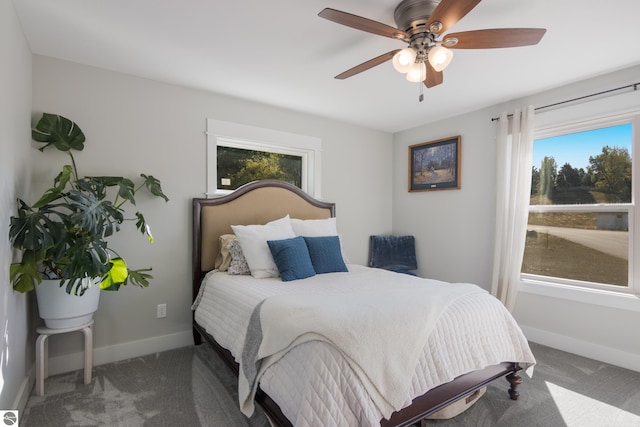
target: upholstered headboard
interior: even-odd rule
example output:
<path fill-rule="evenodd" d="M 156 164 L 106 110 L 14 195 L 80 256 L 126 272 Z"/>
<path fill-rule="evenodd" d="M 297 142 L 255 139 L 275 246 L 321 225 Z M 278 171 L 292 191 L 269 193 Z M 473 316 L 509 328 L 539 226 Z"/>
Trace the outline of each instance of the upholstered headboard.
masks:
<path fill-rule="evenodd" d="M 297 187 L 282 181 L 270 180 L 250 182 L 227 195 L 215 198 L 193 198 L 193 278 L 194 299 L 197 294 L 201 280 L 207 272 L 213 269 L 216 256 L 219 250 L 218 246 L 219 236 L 223 234 L 232 233 L 231 225 L 263 224 L 282 217 L 288 214 L 293 218 L 306 219 L 324 219 L 335 216 L 335 204 L 316 200 Z"/>

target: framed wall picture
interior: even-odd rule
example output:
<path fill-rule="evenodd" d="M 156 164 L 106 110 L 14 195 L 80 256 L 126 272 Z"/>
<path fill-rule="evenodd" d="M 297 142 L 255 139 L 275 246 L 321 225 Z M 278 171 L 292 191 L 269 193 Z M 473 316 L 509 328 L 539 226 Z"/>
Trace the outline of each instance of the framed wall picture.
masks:
<path fill-rule="evenodd" d="M 461 136 L 455 136 L 443 139 L 409 146 L 408 171 L 408 192 L 453 189 L 460 189 L 461 140 Z"/>

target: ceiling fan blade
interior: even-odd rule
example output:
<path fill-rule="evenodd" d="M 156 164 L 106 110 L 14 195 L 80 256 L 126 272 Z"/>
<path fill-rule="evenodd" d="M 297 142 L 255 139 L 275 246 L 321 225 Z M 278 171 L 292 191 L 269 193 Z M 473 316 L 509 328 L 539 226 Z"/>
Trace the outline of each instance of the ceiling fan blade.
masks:
<path fill-rule="evenodd" d="M 461 19 L 480 3 L 481 0 L 442 0 L 433 12 L 426 23 L 428 29 L 432 23 L 439 22 L 443 25 L 437 33 L 437 34 L 441 34 L 456 23 Z"/>
<path fill-rule="evenodd" d="M 470 31 L 447 34 L 443 40 L 443 45 L 452 49 L 475 49 L 498 48 L 516 47 L 534 45 L 540 41 L 546 32 L 546 29 L 528 28 L 504 28 L 502 29 L 490 29 Z M 451 45 L 446 41 L 454 38 L 458 40 L 456 44 Z"/>
<path fill-rule="evenodd" d="M 317 15 L 323 18 L 346 26 L 374 34 L 401 40 L 409 38 L 409 35 L 405 32 L 385 24 L 352 14 L 329 8 L 325 8 Z"/>
<path fill-rule="evenodd" d="M 423 82 L 427 88 L 430 88 L 439 85 L 443 83 L 443 73 L 440 71 L 436 71 L 431 65 L 428 61 L 425 62 L 426 68 L 426 77 Z"/>
<path fill-rule="evenodd" d="M 392 51 L 391 51 L 372 59 L 354 67 L 336 76 L 335 75 L 335 79 L 345 79 L 352 76 L 360 73 L 383 63 L 392 59 L 395 54 L 401 50 L 397 49 Z"/>

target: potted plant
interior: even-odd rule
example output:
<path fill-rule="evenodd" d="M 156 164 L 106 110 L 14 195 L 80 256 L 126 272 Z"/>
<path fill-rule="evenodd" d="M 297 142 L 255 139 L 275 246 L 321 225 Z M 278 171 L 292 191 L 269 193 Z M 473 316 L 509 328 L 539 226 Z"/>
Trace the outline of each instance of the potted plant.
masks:
<path fill-rule="evenodd" d="M 49 321 L 43 314 L 43 309 L 49 309 L 55 299 L 63 298 L 64 310 L 78 317 L 69 304 L 86 302 L 88 293 L 96 295 L 95 312 L 100 290 L 118 290 L 120 286 L 129 284 L 146 288 L 152 276 L 148 273 L 152 268 L 131 270 L 124 259 L 109 245 L 108 237 L 120 230 L 120 225 L 126 220 L 134 220 L 137 229 L 153 243 L 153 238 L 142 212 L 136 212 L 134 218 L 125 218 L 124 206 L 129 203 L 135 205 L 135 194 L 142 190 L 168 201 L 167 196 L 162 192 L 160 181 L 150 175 L 141 174 L 142 182 L 137 184 L 130 178 L 111 176 L 79 176 L 72 150 L 83 151 L 85 135 L 77 124 L 59 115 L 44 113 L 32 131 L 32 137 L 36 142 L 46 144 L 38 149 L 42 152 L 50 146 L 69 154 L 71 164 L 63 166 L 61 171 L 55 178 L 52 186 L 31 206 L 22 200 L 18 199 L 18 215 L 11 218 L 9 235 L 12 246 L 22 252 L 22 260 L 10 265 L 10 279 L 15 291 L 28 292 L 36 289 L 39 311 L 48 327 L 71 327 L 65 322 Z M 55 282 L 54 288 L 63 289 L 62 296 L 41 296 L 40 291 L 49 280 Z M 92 318 L 92 311 L 88 318 L 86 314 L 75 322 L 86 322 Z"/>

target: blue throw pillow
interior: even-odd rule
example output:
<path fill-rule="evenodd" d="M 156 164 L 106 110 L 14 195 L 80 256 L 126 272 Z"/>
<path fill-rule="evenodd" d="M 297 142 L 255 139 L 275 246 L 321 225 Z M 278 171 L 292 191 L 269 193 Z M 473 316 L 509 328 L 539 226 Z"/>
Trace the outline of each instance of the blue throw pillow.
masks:
<path fill-rule="evenodd" d="M 310 277 L 316 274 L 310 258 L 310 255 L 304 240 L 301 236 L 282 240 L 268 240 L 267 243 L 273 258 L 281 277 L 282 281 L 290 281 Z"/>
<path fill-rule="evenodd" d="M 314 270 L 318 274 L 334 272 L 348 272 L 347 268 L 342 255 L 340 247 L 340 241 L 338 236 L 323 236 L 321 237 L 304 237 Z"/>

